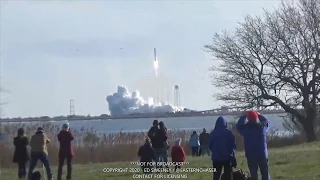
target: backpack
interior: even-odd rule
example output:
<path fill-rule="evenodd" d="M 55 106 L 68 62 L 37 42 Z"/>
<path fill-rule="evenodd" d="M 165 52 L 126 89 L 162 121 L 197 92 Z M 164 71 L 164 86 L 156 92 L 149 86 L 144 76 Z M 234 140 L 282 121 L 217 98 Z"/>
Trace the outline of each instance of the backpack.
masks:
<path fill-rule="evenodd" d="M 242 170 L 243 169 L 239 169 L 236 171 L 232 172 L 232 174 L 233 180 L 251 180 L 251 178 L 246 175 Z M 221 180 L 226 180 L 224 173 L 223 175 L 222 173 Z"/>

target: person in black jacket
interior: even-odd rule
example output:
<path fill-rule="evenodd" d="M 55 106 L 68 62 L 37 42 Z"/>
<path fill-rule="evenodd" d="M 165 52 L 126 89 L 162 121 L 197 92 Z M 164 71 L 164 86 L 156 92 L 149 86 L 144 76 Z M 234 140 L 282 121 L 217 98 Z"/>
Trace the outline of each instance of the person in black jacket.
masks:
<path fill-rule="evenodd" d="M 208 134 L 205 128 L 203 128 L 203 132 L 200 134 L 199 138 L 200 144 L 200 148 L 201 152 L 199 152 L 199 156 L 202 156 L 200 155 L 204 156 L 205 153 L 209 154 L 207 155 L 210 156 L 209 143 L 209 135 L 210 137 L 209 132 Z"/>
<path fill-rule="evenodd" d="M 154 151 L 151 145 L 150 139 L 148 137 L 145 141 L 145 144 L 139 148 L 138 155 L 140 157 L 141 167 L 144 173 L 151 173 L 151 169 L 153 166 L 152 162 L 155 160 L 155 156 Z"/>
<path fill-rule="evenodd" d="M 17 137 L 14 138 L 13 143 L 15 147 L 14 155 L 13 158 L 13 162 L 18 164 L 18 175 L 19 179 L 24 179 L 26 176 L 26 164 L 29 160 L 29 156 L 27 148 L 28 143 L 29 145 L 29 141 L 28 139 L 24 133 L 24 131 L 21 127 L 19 130 L 18 128 L 18 133 Z"/>
<path fill-rule="evenodd" d="M 152 142 L 155 153 L 156 168 L 158 168 L 162 167 L 162 162 L 168 163 L 168 147 L 166 131 L 165 131 L 162 129 L 158 129 L 156 132 L 156 133 Z M 167 164 L 166 166 L 167 170 L 169 168 Z"/>
<path fill-rule="evenodd" d="M 154 138 L 159 128 L 158 123 L 159 123 L 158 120 L 154 120 L 153 122 L 153 126 L 149 129 L 148 133 L 148 137 L 150 138 L 153 149 L 154 147 L 153 148 L 154 140 L 156 138 Z"/>

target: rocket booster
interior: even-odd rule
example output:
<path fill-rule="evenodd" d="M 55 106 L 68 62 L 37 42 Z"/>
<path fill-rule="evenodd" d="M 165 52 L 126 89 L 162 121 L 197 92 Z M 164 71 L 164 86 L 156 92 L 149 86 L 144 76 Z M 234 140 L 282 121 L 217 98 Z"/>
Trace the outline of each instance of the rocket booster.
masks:
<path fill-rule="evenodd" d="M 156 48 L 154 48 L 154 61 L 156 62 L 157 61 L 156 56 Z"/>

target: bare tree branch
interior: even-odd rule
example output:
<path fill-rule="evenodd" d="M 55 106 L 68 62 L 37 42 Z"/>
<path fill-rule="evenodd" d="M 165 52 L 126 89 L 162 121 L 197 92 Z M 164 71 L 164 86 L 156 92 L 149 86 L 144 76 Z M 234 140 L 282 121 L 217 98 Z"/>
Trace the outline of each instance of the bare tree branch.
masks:
<path fill-rule="evenodd" d="M 281 7 L 273 12 L 265 11 L 264 17 L 253 17 L 247 16 L 237 29 L 233 35 L 226 32 L 219 34 L 214 34 L 212 45 L 206 45 L 205 49 L 218 59 L 223 61 L 222 65 L 212 67 L 212 71 L 218 71 L 222 73 L 213 78 L 213 84 L 218 87 L 224 88 L 224 92 L 215 94 L 219 100 L 223 100 L 234 106 L 249 107 L 261 107 L 263 108 L 274 105 L 279 105 L 287 112 L 297 119 L 302 126 L 308 129 L 308 137 L 311 142 L 315 139 L 313 126 L 317 110 L 316 106 L 320 101 L 319 97 L 320 87 L 320 1 L 314 0 L 300 0 L 300 2 L 294 4 L 282 3 Z"/>

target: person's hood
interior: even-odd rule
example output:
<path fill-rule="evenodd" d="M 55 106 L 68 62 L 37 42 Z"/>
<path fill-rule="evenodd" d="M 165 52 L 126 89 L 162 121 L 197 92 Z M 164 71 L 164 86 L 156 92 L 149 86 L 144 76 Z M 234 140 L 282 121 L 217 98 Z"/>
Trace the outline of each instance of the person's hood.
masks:
<path fill-rule="evenodd" d="M 181 144 L 181 139 L 176 139 L 175 141 L 175 145 L 180 146 Z"/>
<path fill-rule="evenodd" d="M 62 130 L 68 131 L 70 126 L 68 122 L 62 125 Z"/>
<path fill-rule="evenodd" d="M 224 118 L 224 117 L 221 116 L 219 117 L 218 118 L 215 125 L 215 130 L 225 129 L 229 126 L 227 126 L 227 122 Z"/>

